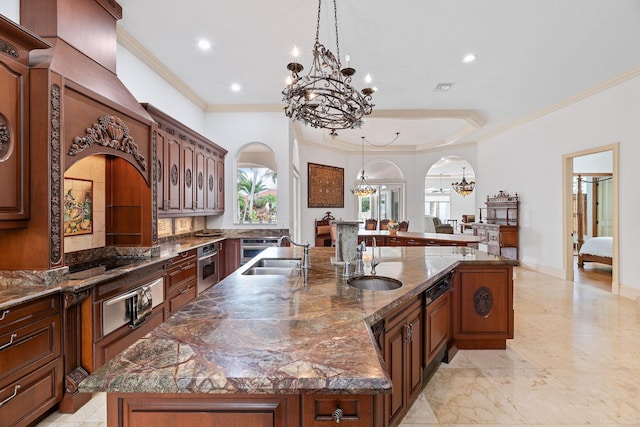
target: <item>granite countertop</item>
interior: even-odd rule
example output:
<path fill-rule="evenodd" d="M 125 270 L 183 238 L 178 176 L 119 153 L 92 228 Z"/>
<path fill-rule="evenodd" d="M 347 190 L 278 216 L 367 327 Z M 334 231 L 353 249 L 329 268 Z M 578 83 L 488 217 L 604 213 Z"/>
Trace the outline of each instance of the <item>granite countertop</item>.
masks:
<path fill-rule="evenodd" d="M 375 256 L 383 261 L 376 268 L 378 275 L 396 278 L 404 283 L 402 288 L 391 291 L 361 291 L 348 286 L 342 276 L 342 267 L 331 265 L 330 258 L 334 253 L 334 248 L 311 248 L 311 268 L 303 273 L 290 276 L 242 275 L 253 263 L 246 265 L 207 291 L 87 378 L 80 386 L 81 391 L 172 393 L 356 393 L 382 393 L 391 391 L 391 384 L 369 326 L 428 287 L 460 263 L 513 263 L 468 247 L 378 247 Z M 269 248 L 257 258 L 302 257 L 302 248 Z"/>

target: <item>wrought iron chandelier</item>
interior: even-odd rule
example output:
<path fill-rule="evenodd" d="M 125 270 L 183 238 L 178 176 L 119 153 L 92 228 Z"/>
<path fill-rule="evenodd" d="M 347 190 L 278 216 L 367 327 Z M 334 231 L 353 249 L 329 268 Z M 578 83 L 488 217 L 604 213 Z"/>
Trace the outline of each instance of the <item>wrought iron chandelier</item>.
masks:
<path fill-rule="evenodd" d="M 360 180 L 359 184 L 355 187 L 350 190 L 355 195 L 361 197 L 365 196 L 369 196 L 376 193 L 377 189 L 367 183 L 365 178 L 364 161 L 364 149 L 365 137 L 361 137 L 362 139 L 362 168 Z"/>
<path fill-rule="evenodd" d="M 465 175 L 465 167 L 463 167 L 463 176 L 461 181 L 452 183 L 452 186 L 457 193 L 463 196 L 466 196 L 472 193 L 475 187 L 475 181 L 467 182 Z"/>
<path fill-rule="evenodd" d="M 337 9 L 336 0 L 333 0 L 336 40 L 336 57 L 332 52 L 319 42 L 320 18 L 322 0 L 319 1 L 316 33 L 313 51 L 313 62 L 307 75 L 299 76 L 304 67 L 298 62 L 288 63 L 287 68 L 292 74 L 288 79 L 288 84 L 282 92 L 284 101 L 286 105 L 284 109 L 286 116 L 293 120 L 302 122 L 316 128 L 327 129 L 348 129 L 359 128 L 363 122 L 363 116 L 370 114 L 374 105 L 370 101 L 375 90 L 371 88 L 365 88 L 359 93 L 351 84 L 352 77 L 357 70 L 349 66 L 348 57 L 344 69 L 341 64 L 338 32 Z"/>

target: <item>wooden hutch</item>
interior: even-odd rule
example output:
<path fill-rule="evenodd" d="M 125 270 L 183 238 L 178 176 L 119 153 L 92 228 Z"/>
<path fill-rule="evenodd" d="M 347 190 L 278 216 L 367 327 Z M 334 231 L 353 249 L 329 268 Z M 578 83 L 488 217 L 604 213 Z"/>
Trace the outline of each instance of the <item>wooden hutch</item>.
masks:
<path fill-rule="evenodd" d="M 514 197 L 502 191 L 492 197 L 487 196 L 486 203 L 486 207 L 480 209 L 480 222 L 473 224 L 474 235 L 482 237 L 484 242 L 487 246 L 488 253 L 503 256 L 512 259 L 518 259 L 518 219 L 519 197 L 517 192 Z M 482 209 L 486 212 L 484 223 L 482 219 Z"/>

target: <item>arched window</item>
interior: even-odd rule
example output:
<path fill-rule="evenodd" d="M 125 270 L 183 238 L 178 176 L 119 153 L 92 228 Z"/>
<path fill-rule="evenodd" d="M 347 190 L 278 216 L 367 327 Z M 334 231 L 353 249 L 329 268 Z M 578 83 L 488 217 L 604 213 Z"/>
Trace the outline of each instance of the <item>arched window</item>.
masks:
<path fill-rule="evenodd" d="M 261 143 L 250 143 L 239 151 L 236 162 L 237 180 L 237 194 L 235 223 L 262 224 L 276 223 L 278 206 L 277 201 L 277 166 L 274 153 L 269 147 Z"/>

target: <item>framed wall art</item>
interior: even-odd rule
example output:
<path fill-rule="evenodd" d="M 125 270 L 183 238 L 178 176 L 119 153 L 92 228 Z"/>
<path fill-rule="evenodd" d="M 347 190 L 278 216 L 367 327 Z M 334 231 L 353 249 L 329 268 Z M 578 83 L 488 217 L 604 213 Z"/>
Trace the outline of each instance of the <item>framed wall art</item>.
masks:
<path fill-rule="evenodd" d="M 323 208 L 344 208 L 344 169 L 337 167 L 312 163 L 308 163 L 308 208 L 314 208 L 318 207 Z"/>
<path fill-rule="evenodd" d="M 93 181 L 89 180 L 70 178 L 64 178 L 64 237 L 93 233 Z"/>

